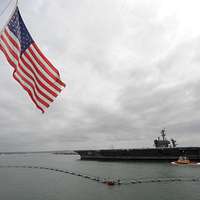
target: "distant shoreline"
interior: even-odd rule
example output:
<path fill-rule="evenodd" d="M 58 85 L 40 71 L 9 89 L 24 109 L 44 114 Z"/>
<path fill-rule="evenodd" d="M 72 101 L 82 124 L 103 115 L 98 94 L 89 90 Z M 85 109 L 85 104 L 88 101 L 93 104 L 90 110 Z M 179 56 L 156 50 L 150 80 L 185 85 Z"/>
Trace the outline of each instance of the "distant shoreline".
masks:
<path fill-rule="evenodd" d="M 0 155 L 5 155 L 20 154 L 32 154 L 47 153 L 57 154 L 68 155 L 76 155 L 77 153 L 73 151 L 66 151 L 62 150 L 64 151 L 34 151 L 28 152 L 30 151 L 26 152 L 0 152 Z"/>

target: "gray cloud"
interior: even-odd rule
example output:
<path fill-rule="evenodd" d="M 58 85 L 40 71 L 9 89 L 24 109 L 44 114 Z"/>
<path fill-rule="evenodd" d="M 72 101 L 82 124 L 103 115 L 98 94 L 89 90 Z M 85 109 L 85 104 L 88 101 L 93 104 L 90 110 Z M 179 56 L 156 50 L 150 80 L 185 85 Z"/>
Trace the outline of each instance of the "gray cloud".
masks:
<path fill-rule="evenodd" d="M 199 145 L 200 95 L 199 96 L 200 82 L 199 54 L 200 42 L 199 37 L 200 31 L 195 23 L 196 15 L 190 15 L 192 21 L 187 22 L 184 17 L 184 9 L 189 6 L 195 6 L 194 2 L 187 6 L 183 3 L 181 8 L 177 2 L 166 2 L 162 5 L 160 1 L 129 1 L 115 0 L 93 1 L 89 0 L 79 1 L 49 1 L 45 0 L 27 1 L 18 2 L 22 16 L 31 34 L 38 45 L 59 70 L 62 78 L 66 82 L 67 86 L 48 110 L 43 116 L 34 106 L 25 92 L 12 77 L 12 69 L 7 63 L 4 56 L 0 54 L 1 65 L 0 86 L 1 95 L 0 102 L 0 151 L 20 151 L 95 148 L 121 148 L 151 146 L 154 138 L 158 136 L 161 128 L 166 127 L 168 131 L 168 138 L 175 137 L 180 145 Z M 0 19 L 0 28 L 4 25 L 13 7 L 12 4 Z M 2 0 L 1 11 L 9 0 Z"/>

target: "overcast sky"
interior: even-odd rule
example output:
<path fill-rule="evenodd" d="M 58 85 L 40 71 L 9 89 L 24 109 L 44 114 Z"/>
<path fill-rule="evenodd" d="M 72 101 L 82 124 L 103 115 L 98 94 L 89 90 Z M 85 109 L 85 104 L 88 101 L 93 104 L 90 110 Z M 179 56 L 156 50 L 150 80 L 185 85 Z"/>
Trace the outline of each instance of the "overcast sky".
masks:
<path fill-rule="evenodd" d="M 145 147 L 152 147 L 154 138 L 158 137 L 163 126 L 167 129 L 167 135 L 169 139 L 174 137 L 180 146 L 200 146 L 200 22 L 199 1 L 191 0 L 167 0 L 163 1 L 157 0 L 82 0 L 20 0 L 18 5 L 25 23 L 34 40 L 43 52 L 59 70 L 62 79 L 67 85 L 45 114 L 35 108 L 28 95 L 12 77 L 12 68 L 7 62 L 2 52 L 0 52 L 0 151 L 22 151 L 112 148 Z M 14 1 L 0 17 L 0 29 L 6 23 L 14 6 Z M 0 13 L 10 0 L 0 0 Z"/>

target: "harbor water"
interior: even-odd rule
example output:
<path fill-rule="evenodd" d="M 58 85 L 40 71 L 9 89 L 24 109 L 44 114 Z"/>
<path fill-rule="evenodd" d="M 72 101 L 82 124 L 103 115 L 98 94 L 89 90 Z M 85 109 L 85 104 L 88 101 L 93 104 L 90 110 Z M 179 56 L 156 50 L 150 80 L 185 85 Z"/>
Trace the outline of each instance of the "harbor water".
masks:
<path fill-rule="evenodd" d="M 156 179 L 175 178 L 195 178 L 200 177 L 200 166 L 175 166 L 168 162 L 120 162 L 86 161 L 82 161 L 78 155 L 58 155 L 47 153 L 42 154 L 26 154 L 0 155 L 0 162 L 0 170 L 0 199 L 5 200 L 64 200 L 62 199 L 74 200 L 130 200 L 134 199 L 139 200 L 161 200 L 175 200 L 179 199 L 184 200 L 200 200 L 200 181 L 176 181 L 133 184 L 126 184 L 110 186 L 83 177 L 48 169 L 51 169 L 56 169 L 73 172 L 76 174 L 83 174 L 94 177 L 104 178 L 110 180 L 116 180 L 120 179 L 121 182 L 128 182 L 135 179 L 140 180 Z M 39 166 L 47 169 L 31 168 L 26 168 L 25 166 Z M 7 166 L 23 166 L 25 167 L 5 167 Z"/>

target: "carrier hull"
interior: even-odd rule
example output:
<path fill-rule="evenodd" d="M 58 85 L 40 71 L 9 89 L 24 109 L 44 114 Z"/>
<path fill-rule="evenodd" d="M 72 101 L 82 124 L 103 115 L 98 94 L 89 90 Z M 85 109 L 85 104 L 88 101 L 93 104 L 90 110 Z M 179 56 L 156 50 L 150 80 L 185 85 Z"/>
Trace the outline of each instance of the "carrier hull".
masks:
<path fill-rule="evenodd" d="M 186 155 L 190 160 L 199 161 L 200 161 L 200 147 L 177 147 L 173 148 L 153 148 L 133 149 L 112 149 L 92 150 L 78 150 L 76 151 L 80 156 L 82 160 L 109 160 L 113 161 L 118 160 L 126 161 L 143 160 L 145 161 L 150 160 L 164 160 L 170 160 L 168 161 L 176 160 L 182 155 Z"/>

